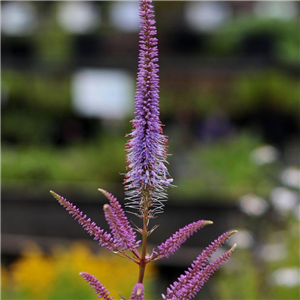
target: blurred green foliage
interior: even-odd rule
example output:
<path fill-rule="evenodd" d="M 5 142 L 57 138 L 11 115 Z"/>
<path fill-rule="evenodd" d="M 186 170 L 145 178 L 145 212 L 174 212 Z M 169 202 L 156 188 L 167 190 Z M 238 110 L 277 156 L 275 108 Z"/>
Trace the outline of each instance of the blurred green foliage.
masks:
<path fill-rule="evenodd" d="M 3 116 L 5 122 L 5 117 L 12 111 L 17 110 L 21 114 L 23 109 L 28 109 L 42 116 L 53 115 L 59 115 L 69 112 L 71 107 L 71 90 L 70 75 L 64 72 L 59 71 L 51 72 L 48 71 L 44 73 L 43 70 L 33 69 L 25 72 L 12 70 L 5 70 L 2 74 L 1 82 L 3 87 L 7 92 L 8 96 L 8 100 L 6 104 Z M 22 113 L 26 115 L 27 111 Z M 2 127 L 6 129 L 7 125 Z"/>
<path fill-rule="evenodd" d="M 174 183 L 180 187 L 175 190 L 171 190 L 170 194 L 178 197 L 182 196 L 189 197 L 211 197 L 222 200 L 227 201 L 231 199 L 235 201 L 244 194 L 251 192 L 266 195 L 273 184 L 270 178 L 268 178 L 262 168 L 251 161 L 251 152 L 257 147 L 262 145 L 260 139 L 253 135 L 248 133 L 244 133 L 228 139 L 218 141 L 208 144 L 199 144 L 190 150 L 186 156 L 180 156 L 181 163 L 180 167 L 181 172 L 177 172 L 177 176 Z"/>
<path fill-rule="evenodd" d="M 299 92 L 300 84 L 299 80 L 291 77 L 283 72 L 272 70 L 268 70 L 240 76 L 233 87 L 233 92 L 234 98 L 238 103 L 238 105 L 230 105 L 234 113 L 244 113 L 246 112 L 262 106 L 267 107 L 271 110 L 276 110 L 288 113 L 297 120 L 299 115 Z"/>
<path fill-rule="evenodd" d="M 298 284 L 286 284 L 286 282 L 296 282 L 297 278 L 281 278 L 280 283 L 274 280 L 274 272 L 285 269 L 294 268 L 299 268 L 299 258 L 300 254 L 299 241 L 299 221 L 292 217 L 282 219 L 281 231 L 276 232 L 274 226 L 270 226 L 270 221 L 263 233 L 257 232 L 259 241 L 256 245 L 256 249 L 238 249 L 227 265 L 219 271 L 214 282 L 215 285 L 214 292 L 216 299 L 247 300 L 258 300 L 262 299 L 283 300 L 294 300 L 299 299 L 300 294 L 299 285 L 299 272 L 298 274 Z M 280 243 L 286 250 L 285 256 L 279 259 L 267 260 L 260 256 L 260 247 L 268 244 L 275 245 Z M 253 219 L 252 222 L 256 222 L 260 226 L 264 226 L 262 221 Z M 264 255 L 273 255 L 273 253 Z"/>
<path fill-rule="evenodd" d="M 252 192 L 264 195 L 271 185 L 270 181 L 259 167 L 250 161 L 250 152 L 262 144 L 260 138 L 252 134 L 239 134 L 225 140 L 221 139 L 211 143 L 197 142 L 185 148 L 185 154 L 180 154 L 184 143 L 179 131 L 185 137 L 192 133 L 180 120 L 186 111 L 191 111 L 202 117 L 219 109 L 230 118 L 252 112 L 259 108 L 262 104 L 278 111 L 284 111 L 298 121 L 299 82 L 286 74 L 270 70 L 242 75 L 229 85 L 225 94 L 222 89 L 216 89 L 212 86 L 202 86 L 186 90 L 176 89 L 162 89 L 161 113 L 163 118 L 170 118 L 180 126 L 171 133 L 170 146 L 171 150 L 180 160 L 171 162 L 171 172 L 175 177 L 175 182 L 180 188 L 170 191 L 171 195 L 193 197 L 198 195 L 227 199 L 236 199 L 245 193 Z M 3 85 L 9 94 L 9 100 L 4 106 L 2 118 L 2 137 L 3 141 L 12 137 L 15 144 L 2 143 L 2 179 L 77 181 L 120 182 L 123 178 L 118 174 L 125 170 L 124 145 L 126 141 L 123 132 L 130 132 L 130 127 L 124 124 L 120 132 L 113 134 L 109 131 L 105 134 L 96 136 L 90 141 L 81 140 L 58 149 L 51 143 L 57 120 L 72 115 L 69 74 L 39 74 L 33 70 L 29 80 L 24 72 L 4 71 L 2 78 Z"/>
<path fill-rule="evenodd" d="M 216 279 L 214 282 L 216 286 L 215 287 L 214 292 L 216 299 L 245 300 L 266 299 L 262 282 L 263 278 L 263 275 L 261 270 L 251 253 L 248 249 L 238 249 L 233 257 L 231 262 L 234 266 L 232 269 L 224 267 L 223 269 L 220 269 Z"/>
<path fill-rule="evenodd" d="M 69 117 L 76 117 L 72 109 L 71 80 L 72 72 L 71 68 L 74 57 L 75 44 L 74 36 L 64 31 L 58 23 L 56 17 L 59 2 L 47 7 L 41 2 L 36 4 L 41 18 L 40 27 L 30 38 L 34 46 L 34 57 L 37 61 L 27 69 L 5 68 L 2 73 L 2 86 L 7 95 L 7 100 L 3 103 L 2 126 L 2 179 L 84 181 L 121 181 L 123 177 L 118 174 L 125 169 L 123 129 L 119 131 L 119 135 L 111 135 L 95 136 L 93 141 L 81 140 L 58 149 L 53 145 L 55 130 L 62 130 L 57 123 Z M 198 138 L 191 130 L 191 123 L 220 110 L 230 121 L 258 110 L 263 105 L 269 109 L 287 113 L 298 122 L 299 102 L 299 80 L 293 75 L 278 69 L 256 69 L 231 76 L 223 82 L 211 75 L 190 81 L 176 74 L 177 82 L 166 82 L 161 91 L 161 118 L 179 125 L 171 137 L 180 141 L 170 146 L 175 156 L 187 157 L 182 162 L 174 161 L 175 183 L 181 187 L 176 190 L 176 195 L 184 194 L 188 196 L 200 195 L 235 199 L 246 192 L 257 192 L 264 194 L 271 184 L 258 167 L 250 162 L 249 154 L 263 142 L 257 136 L 241 134 L 227 140 L 217 140 L 211 143 L 205 143 L 199 140 L 186 148 L 186 154 L 180 155 L 185 143 L 180 140 L 180 130 L 183 136 L 191 135 L 194 141 Z M 244 18 L 234 18 L 208 38 L 209 44 L 205 55 L 210 56 L 228 57 L 236 56 L 245 36 L 265 32 L 274 38 L 277 61 L 291 62 L 298 61 L 299 39 L 297 21 L 287 21 L 272 19 L 263 19 L 242 16 Z M 113 29 L 107 25 L 109 3 L 103 3 L 103 26 L 94 34 L 100 38 L 100 34 L 110 35 Z M 174 3 L 177 12 L 183 11 L 184 2 Z M 166 8 L 168 4 L 160 2 L 157 7 Z M 156 11 L 162 14 L 164 9 Z"/>
<path fill-rule="evenodd" d="M 207 144 L 198 144 L 188 150 L 182 156 L 179 149 L 177 153 L 175 148 L 171 151 L 181 158 L 175 160 L 171 157 L 170 162 L 175 174 L 175 183 L 179 188 L 170 190 L 170 195 L 179 198 L 184 195 L 185 197 L 206 196 L 214 197 L 225 200 L 236 199 L 245 193 L 253 192 L 266 194 L 272 184 L 260 166 L 254 164 L 250 159 L 251 152 L 262 143 L 258 138 L 250 134 L 245 133 L 228 139 Z M 107 135 L 89 142 L 74 144 L 58 149 L 52 146 L 22 146 L 14 147 L 3 144 L 2 149 L 2 177 L 5 184 L 5 179 L 34 180 L 79 181 L 114 182 L 121 182 L 124 178 L 119 174 L 125 171 L 125 163 L 124 148 L 125 138 Z"/>
<path fill-rule="evenodd" d="M 50 10 L 45 11 L 45 7 L 39 7 L 39 3 L 36 3 L 40 10 L 39 15 L 43 16 L 43 20 L 40 20 L 39 26 L 39 30 L 36 31 L 34 35 L 34 42 L 36 50 L 36 58 L 41 61 L 45 63 L 53 62 L 57 63 L 62 61 L 66 61 L 72 57 L 72 35 L 62 28 L 57 21 L 55 14 L 58 11 L 59 1 L 55 1 L 53 5 Z M 51 63 L 46 66 L 48 70 L 52 68 Z M 54 68 L 57 68 L 56 64 L 54 64 Z"/>
<path fill-rule="evenodd" d="M 274 41 L 274 56 L 279 62 L 286 63 L 291 65 L 295 64 L 300 65 L 300 58 L 299 54 L 300 48 L 299 21 L 297 20 L 289 20 L 289 21 L 270 18 L 260 18 L 241 16 L 232 20 L 226 25 L 221 28 L 211 37 L 208 47 L 208 52 L 212 55 L 223 56 L 236 55 L 239 51 L 243 40 L 246 35 L 263 34 L 268 34 Z"/>
<path fill-rule="evenodd" d="M 38 113 L 33 110 L 19 110 L 15 109 L 7 113 L 2 114 L 2 129 L 3 127 L 2 138 L 5 139 L 12 139 L 18 143 L 24 145 L 31 145 L 32 147 L 37 144 L 42 144 L 46 145 L 50 143 L 49 137 L 53 130 L 52 123 L 52 119 L 50 115 Z M 5 143 L 4 146 L 5 149 Z"/>
<path fill-rule="evenodd" d="M 225 113 L 230 117 L 234 117 L 253 112 L 263 106 L 273 110 L 283 111 L 290 114 L 296 120 L 298 120 L 300 80 L 282 70 L 277 70 L 273 68 L 260 70 L 245 72 L 226 82 L 224 86 L 218 86 L 214 84 L 199 83 L 199 85 L 186 88 L 182 88 L 175 86 L 171 88 L 163 88 L 161 91 L 161 111 L 163 115 L 170 116 L 176 116 L 186 110 L 192 111 L 200 116 L 204 116 L 211 112 L 220 110 Z"/>
<path fill-rule="evenodd" d="M 125 138 L 117 138 L 114 136 L 106 136 L 92 142 L 74 144 L 58 150 L 55 146 L 24 146 L 14 147 L 6 145 L 2 145 L 2 179 L 41 180 L 81 181 L 91 181 L 110 182 L 120 181 L 121 177 L 118 173 L 125 170 L 125 163 L 124 148 Z"/>

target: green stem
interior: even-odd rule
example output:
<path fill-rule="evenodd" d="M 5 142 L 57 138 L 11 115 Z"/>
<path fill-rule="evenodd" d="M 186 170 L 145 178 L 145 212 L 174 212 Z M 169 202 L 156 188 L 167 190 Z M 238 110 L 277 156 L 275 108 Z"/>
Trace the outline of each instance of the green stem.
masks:
<path fill-rule="evenodd" d="M 142 242 L 142 251 L 139 266 L 139 272 L 138 283 L 143 283 L 144 276 L 145 272 L 146 264 L 146 253 L 147 247 L 148 229 L 148 224 L 147 226 L 148 218 L 148 213 L 144 213 L 143 222 Z"/>

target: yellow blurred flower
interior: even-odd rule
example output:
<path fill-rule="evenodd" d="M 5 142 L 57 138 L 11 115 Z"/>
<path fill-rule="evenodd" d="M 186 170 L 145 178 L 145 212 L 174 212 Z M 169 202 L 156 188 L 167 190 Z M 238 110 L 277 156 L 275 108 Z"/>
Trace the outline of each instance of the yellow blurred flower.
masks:
<path fill-rule="evenodd" d="M 94 276 L 101 281 L 102 284 L 105 285 L 114 297 L 118 297 L 119 293 L 126 295 L 130 295 L 133 286 L 136 284 L 138 275 L 138 265 L 129 260 L 117 256 L 119 255 L 104 250 L 93 253 L 83 242 L 76 242 L 68 249 L 54 249 L 56 260 L 56 264 L 57 272 L 68 269 L 70 273 L 78 275 L 80 272 L 86 272 Z M 155 269 L 153 265 L 149 265 L 147 268 L 147 279 L 146 284 L 153 280 L 155 273 Z M 84 281 L 79 275 L 78 277 L 78 281 Z"/>
<path fill-rule="evenodd" d="M 1 287 L 5 286 L 7 284 L 9 279 L 8 278 L 8 273 L 4 266 L 1 265 Z"/>
<path fill-rule="evenodd" d="M 50 257 L 45 256 L 45 254 L 41 251 L 39 247 L 32 243 L 29 243 L 26 247 L 22 254 L 21 258 L 11 265 L 12 277 L 18 290 L 26 291 L 32 299 L 46 298 L 48 294 L 53 287 L 53 282 L 55 278 L 55 269 L 53 259 Z"/>
<path fill-rule="evenodd" d="M 21 293 L 24 299 L 53 299 L 59 297 L 66 299 L 74 299 L 74 295 L 79 299 L 86 299 L 93 296 L 94 292 L 79 274 L 81 272 L 87 272 L 99 279 L 103 285 L 107 287 L 113 297 L 119 299 L 119 292 L 126 297 L 130 296 L 132 288 L 137 281 L 138 271 L 138 265 L 126 259 L 118 257 L 118 255 L 104 250 L 99 251 L 95 253 L 83 242 L 77 242 L 68 247 L 57 245 L 51 250 L 51 255 L 47 255 L 36 245 L 31 243 L 27 245 L 19 259 L 11 265 L 10 271 L 17 291 Z M 145 285 L 147 290 L 147 285 L 154 279 L 156 271 L 154 266 L 150 264 L 147 268 L 147 273 Z"/>

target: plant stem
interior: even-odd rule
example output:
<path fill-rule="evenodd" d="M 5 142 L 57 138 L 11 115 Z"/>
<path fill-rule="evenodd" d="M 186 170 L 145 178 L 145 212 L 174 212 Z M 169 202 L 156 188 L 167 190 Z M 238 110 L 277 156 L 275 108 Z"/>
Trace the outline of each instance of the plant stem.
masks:
<path fill-rule="evenodd" d="M 142 250 L 141 257 L 139 265 L 139 272 L 138 283 L 143 283 L 144 276 L 145 272 L 146 264 L 146 251 L 147 247 L 148 229 L 148 212 L 145 212 L 143 218 L 143 223 L 142 242 Z"/>

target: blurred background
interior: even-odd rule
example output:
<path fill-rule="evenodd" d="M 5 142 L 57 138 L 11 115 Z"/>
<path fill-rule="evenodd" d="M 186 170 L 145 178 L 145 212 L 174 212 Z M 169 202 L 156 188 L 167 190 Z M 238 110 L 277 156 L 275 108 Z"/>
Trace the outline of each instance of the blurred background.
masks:
<path fill-rule="evenodd" d="M 177 254 L 150 267 L 147 285 L 148 299 L 156 299 L 191 263 L 205 246 L 223 232 L 232 229 L 240 230 L 217 254 L 218 256 L 235 242 L 239 246 L 234 255 L 211 279 L 199 294 L 197 299 L 299 299 L 299 223 L 300 217 L 299 194 L 300 183 L 299 140 L 299 114 L 300 44 L 299 25 L 300 3 L 296 1 L 267 2 L 259 1 L 155 1 L 160 55 L 160 80 L 161 120 L 165 124 L 164 133 L 169 136 L 170 172 L 178 188 L 170 190 L 165 212 L 152 222 L 161 225 L 150 237 L 149 251 L 181 227 L 199 219 L 213 220 L 214 224 L 203 229 L 189 240 Z M 102 211 L 105 199 L 96 189 L 103 188 L 115 194 L 122 204 L 124 198 L 121 172 L 125 171 L 125 134 L 130 132 L 133 115 L 135 84 L 138 59 L 138 1 L 1 1 L 2 66 L 1 95 L 2 121 L 2 258 L 1 266 L 2 299 L 93 299 L 93 292 L 77 273 L 84 270 L 96 276 L 117 296 L 119 291 L 127 298 L 136 278 L 126 274 L 138 274 L 135 266 L 99 248 L 49 193 L 50 189 L 64 196 L 87 214 L 101 227 L 107 229 Z"/>

